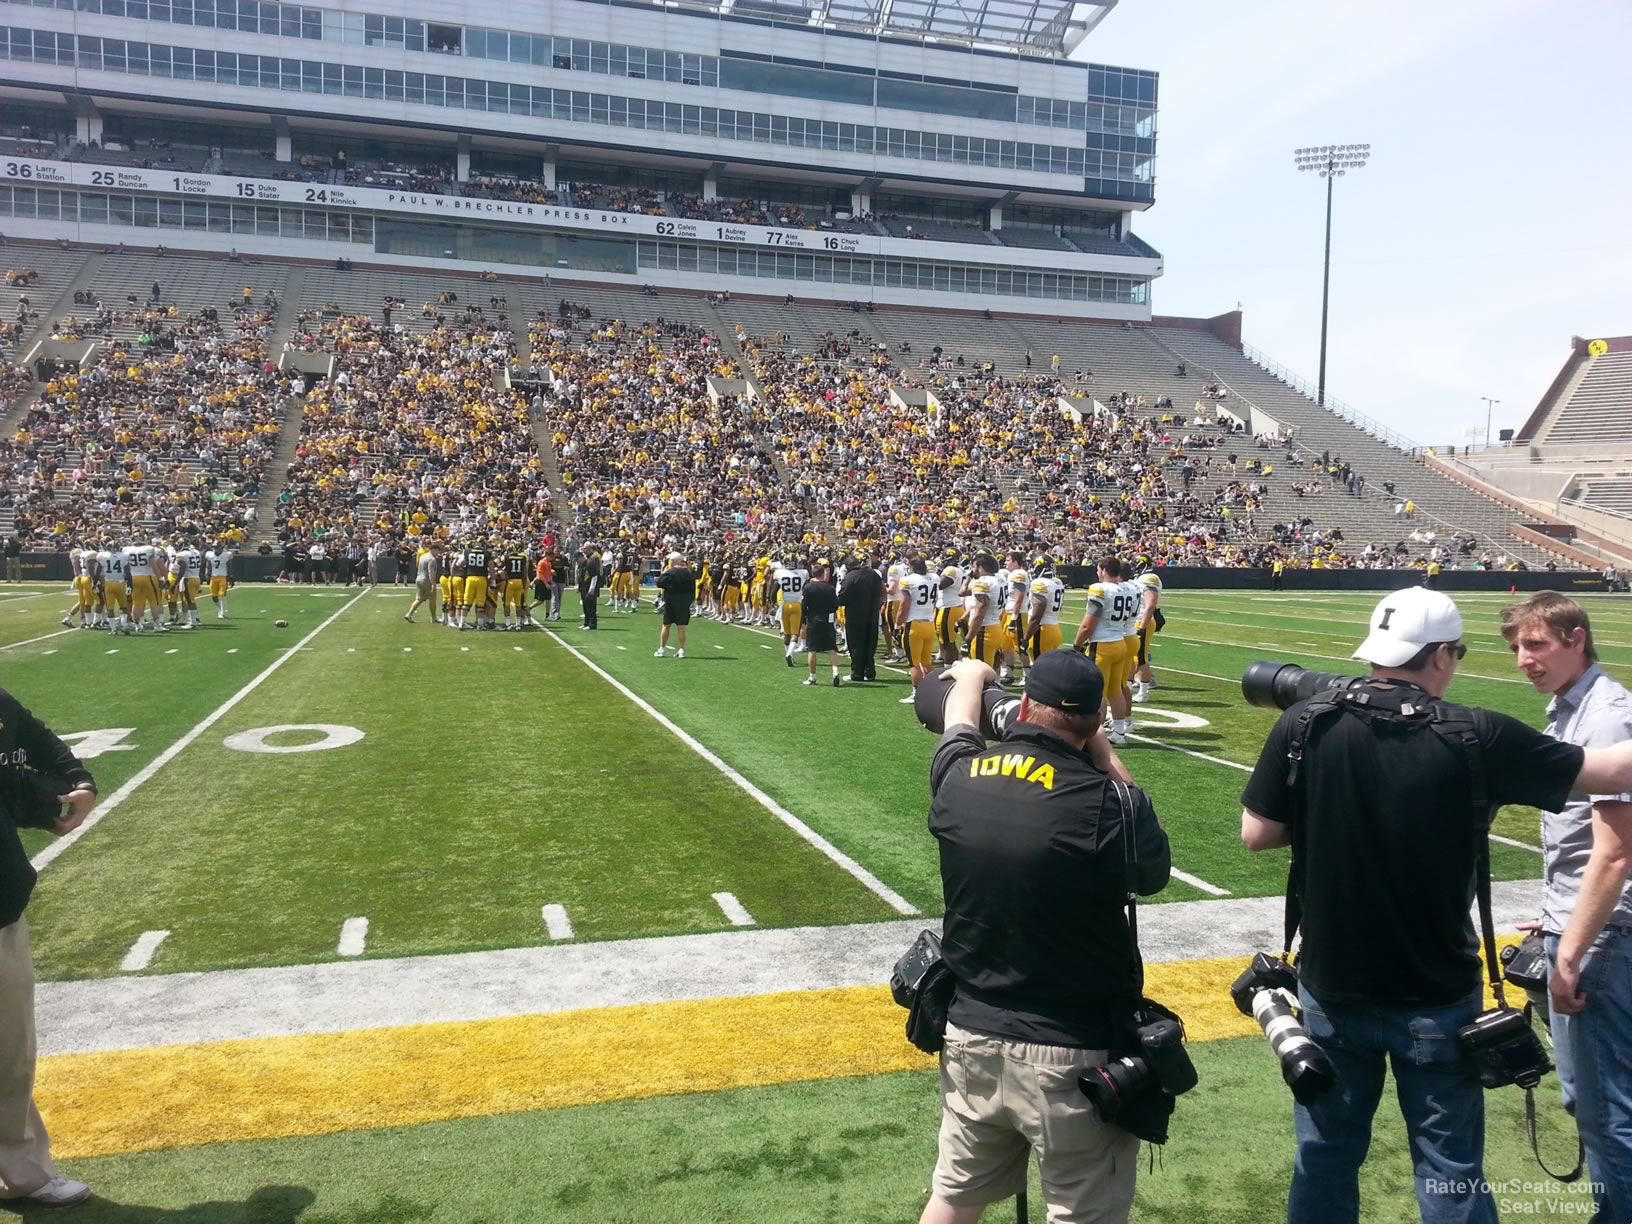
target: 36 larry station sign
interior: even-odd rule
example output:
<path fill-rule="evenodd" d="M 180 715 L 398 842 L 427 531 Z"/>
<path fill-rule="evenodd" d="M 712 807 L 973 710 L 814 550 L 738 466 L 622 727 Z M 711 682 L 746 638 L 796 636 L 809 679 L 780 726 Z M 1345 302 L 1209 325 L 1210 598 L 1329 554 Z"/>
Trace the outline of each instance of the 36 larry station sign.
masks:
<path fill-rule="evenodd" d="M 23 186 L 140 192 L 261 204 L 357 209 L 405 215 L 424 220 L 481 220 L 599 234 L 670 239 L 836 254 L 922 259 L 928 258 L 1058 269 L 1061 252 L 1022 248 L 983 248 L 977 245 L 681 219 L 553 205 L 429 193 L 389 187 L 359 187 L 184 173 L 169 170 L 101 166 L 48 160 L 0 158 L 0 180 Z M 1094 270 L 1149 275 L 1156 259 L 1103 256 L 1092 259 Z"/>

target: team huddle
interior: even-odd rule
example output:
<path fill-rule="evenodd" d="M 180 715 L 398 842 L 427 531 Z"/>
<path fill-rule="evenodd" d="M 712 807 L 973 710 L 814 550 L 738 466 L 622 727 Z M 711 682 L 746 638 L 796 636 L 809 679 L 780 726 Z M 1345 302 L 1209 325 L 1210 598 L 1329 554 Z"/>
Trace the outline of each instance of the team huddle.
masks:
<path fill-rule="evenodd" d="M 538 588 L 547 586 L 547 578 L 520 543 L 496 541 L 492 547 L 478 539 L 453 550 L 438 540 L 418 550 L 415 599 L 403 619 L 415 624 L 414 613 L 424 604 L 430 605 L 433 622 L 455 629 L 518 631 L 536 627 L 528 597 L 528 582 L 533 579 L 535 602 L 548 602 L 548 595 Z"/>
<path fill-rule="evenodd" d="M 169 628 L 192 629 L 199 628 L 198 595 L 206 582 L 219 620 L 227 617 L 229 584 L 228 573 L 234 550 L 224 541 L 212 549 L 202 552 L 194 541 L 178 536 L 168 545 L 158 539 L 117 548 L 111 541 L 102 550 L 76 546 L 68 553 L 76 601 L 61 619 L 65 626 L 86 629 L 104 629 L 113 634 L 138 634 L 146 623 L 153 632 L 168 632 Z"/>
<path fill-rule="evenodd" d="M 1119 558 L 1106 555 L 1097 565 L 1098 580 L 1087 588 L 1087 611 L 1069 644 L 1060 625 L 1066 589 L 1049 556 L 1036 556 L 1029 571 L 1021 554 L 1012 552 L 1002 561 L 983 551 L 970 560 L 950 549 L 935 569 L 922 553 L 910 552 L 886 568 L 882 620 L 887 662 L 908 664 L 914 687 L 940 662 L 947 665 L 966 655 L 992 665 L 1002 683 L 1018 682 L 1033 659 L 1068 644 L 1091 657 L 1104 672 L 1112 743 L 1123 744 L 1133 727 L 1132 704 L 1145 701 L 1154 685 L 1150 664 L 1152 635 L 1163 627 L 1161 576 L 1151 570 L 1135 576 Z M 811 653 L 805 598 L 814 574 L 833 574 L 833 587 L 843 587 L 848 568 L 867 564 L 859 556 L 837 566 L 800 552 L 789 565 L 767 557 L 744 563 L 724 560 L 697 566 L 696 600 L 700 611 L 716 619 L 779 628 L 788 665 L 793 667 L 796 653 Z M 841 605 L 834 614 L 821 611 L 824 630 L 814 652 L 827 652 L 825 622 L 833 614 L 842 650 L 846 611 Z"/>

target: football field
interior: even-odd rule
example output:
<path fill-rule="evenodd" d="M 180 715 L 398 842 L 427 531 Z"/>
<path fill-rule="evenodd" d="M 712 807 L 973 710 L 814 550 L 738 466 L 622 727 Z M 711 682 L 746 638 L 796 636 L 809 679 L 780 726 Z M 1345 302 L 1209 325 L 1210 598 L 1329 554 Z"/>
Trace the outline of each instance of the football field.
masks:
<path fill-rule="evenodd" d="M 657 616 L 602 610 L 599 632 L 580 631 L 574 606 L 544 632 L 462 632 L 404 619 L 410 588 L 236 587 L 224 622 L 205 603 L 201 629 L 132 637 L 61 628 L 62 588 L 0 587 L 2 683 L 86 757 L 103 795 L 88 827 L 69 840 L 26 834 L 42 875 L 29 912 L 40 991 L 40 1102 L 66 1165 L 112 1201 L 75 1218 L 225 1221 L 909 1219 L 919 1210 L 934 1145 L 935 1087 L 881 984 L 912 931 L 941 912 L 936 848 L 925 827 L 931 737 L 901 704 L 909 678 L 881 665 L 877 685 L 801 686 L 772 630 L 694 620 L 685 660 L 655 658 Z M 1122 756 L 1170 831 L 1176 878 L 1158 899 L 1151 993 L 1195 1000 L 1186 1014 L 1204 1084 L 1181 1103 L 1166 1171 L 1141 1180 L 1139 1219 L 1269 1219 L 1280 1210 L 1291 1153 L 1287 1099 L 1267 1049 L 1218 994 L 1262 935 L 1277 930 L 1285 854 L 1250 855 L 1238 842 L 1240 788 L 1275 715 L 1241 701 L 1240 672 L 1257 657 L 1346 672 L 1375 596 L 1188 590 L 1166 593 L 1155 689 Z M 1542 725 L 1544 701 L 1516 671 L 1495 622 L 1506 595 L 1460 596 L 1470 650 L 1449 696 Z M 1498 817 L 1494 870 L 1514 899 L 1540 874 L 1535 812 L 1509 808 Z M 1367 1174 L 1378 1220 L 1397 1220 L 1411 1193 L 1402 1136 L 1379 1123 L 1379 1157 Z M 1632 601 L 1587 597 L 1602 663 L 1632 683 Z M 1492 1176 L 1525 1176 L 1516 1106 L 1492 1094 Z M 1073 592 L 1061 620 L 1076 622 L 1083 596 Z M 1251 1135 L 1226 1143 L 1237 1113 Z"/>

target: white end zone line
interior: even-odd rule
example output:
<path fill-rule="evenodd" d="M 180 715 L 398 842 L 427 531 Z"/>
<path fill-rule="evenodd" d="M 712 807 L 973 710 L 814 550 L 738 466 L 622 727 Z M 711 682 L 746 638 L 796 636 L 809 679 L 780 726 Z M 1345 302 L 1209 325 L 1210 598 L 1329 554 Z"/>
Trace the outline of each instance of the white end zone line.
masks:
<path fill-rule="evenodd" d="M 147 968 L 158 948 L 170 934 L 170 930 L 151 930 L 141 934 L 121 962 L 120 969 L 124 972 L 135 972 Z"/>
<path fill-rule="evenodd" d="M 126 800 L 129 796 L 257 688 L 296 653 L 363 597 L 360 592 L 276 659 L 222 704 L 98 804 L 79 827 L 43 848 L 31 861 L 36 870 L 42 870 Z"/>
<path fill-rule="evenodd" d="M 859 863 L 843 852 L 774 800 L 683 729 L 573 646 L 564 640 L 553 630 L 546 630 L 549 637 L 646 713 L 745 792 L 786 826 L 900 914 L 917 915 L 918 909 L 887 886 Z"/>

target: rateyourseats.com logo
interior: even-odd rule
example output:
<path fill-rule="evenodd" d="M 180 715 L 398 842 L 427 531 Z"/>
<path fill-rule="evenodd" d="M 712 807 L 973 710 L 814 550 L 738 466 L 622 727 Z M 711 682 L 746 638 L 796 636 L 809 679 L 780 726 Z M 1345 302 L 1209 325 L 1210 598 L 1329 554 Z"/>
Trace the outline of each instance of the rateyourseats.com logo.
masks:
<path fill-rule="evenodd" d="M 1534 1181 L 1515 1179 L 1492 1182 L 1485 1180 L 1446 1180 L 1426 1179 L 1425 1188 L 1429 1194 L 1463 1196 L 1473 1193 L 1487 1193 L 1496 1199 L 1498 1211 L 1504 1218 L 1510 1215 L 1543 1217 L 1574 1216 L 1591 1217 L 1595 1210 L 1595 1192 L 1601 1188 L 1600 1184 L 1583 1181 L 1566 1183 L 1553 1179 Z"/>

